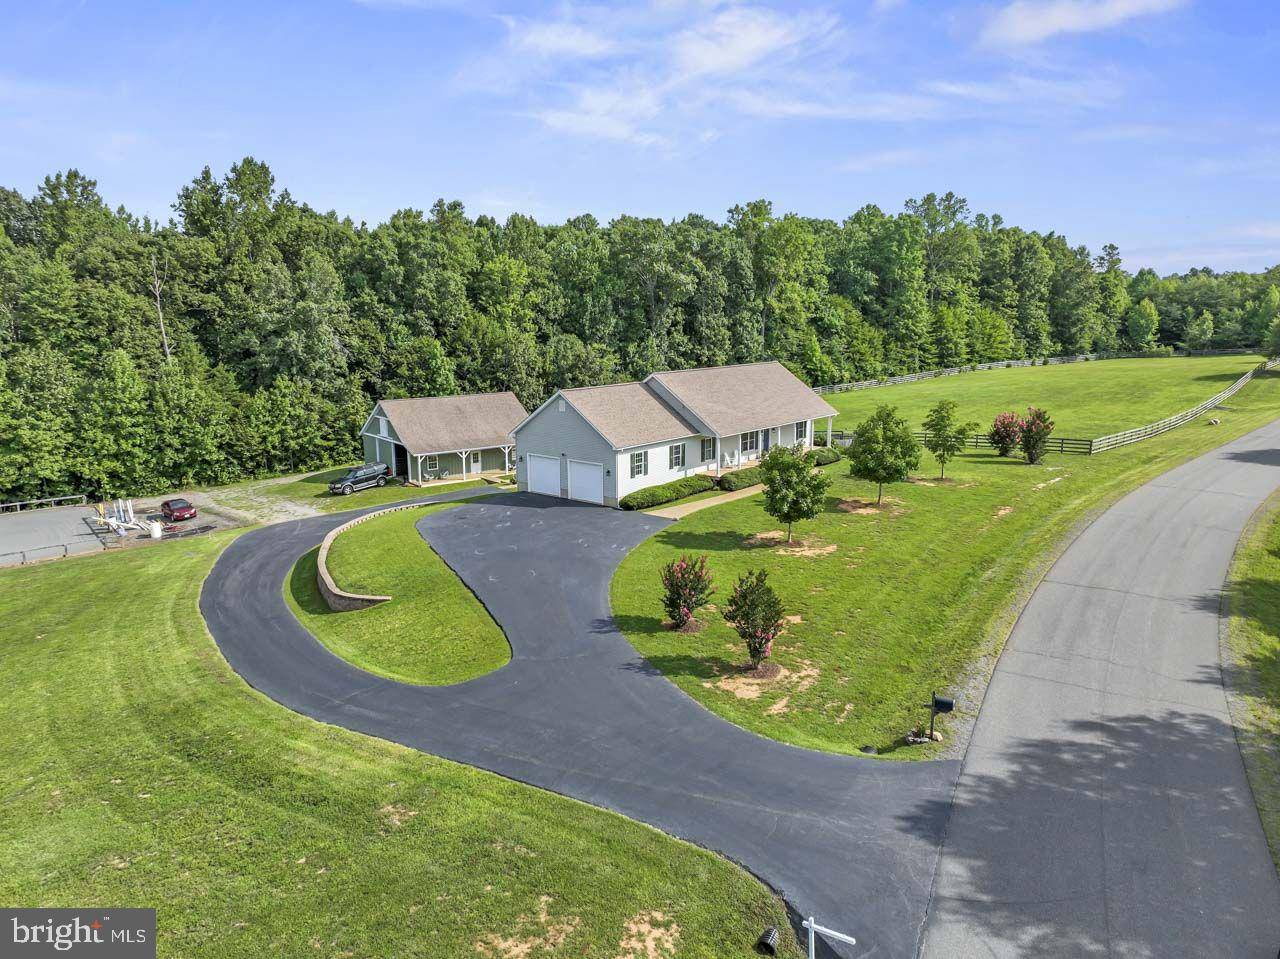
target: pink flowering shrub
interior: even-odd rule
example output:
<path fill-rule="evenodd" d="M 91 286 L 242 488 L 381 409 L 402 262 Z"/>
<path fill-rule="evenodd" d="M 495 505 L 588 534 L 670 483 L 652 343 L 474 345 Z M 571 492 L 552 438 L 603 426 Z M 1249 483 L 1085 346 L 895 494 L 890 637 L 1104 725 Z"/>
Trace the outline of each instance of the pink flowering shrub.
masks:
<path fill-rule="evenodd" d="M 988 434 L 988 440 L 1001 456 L 1009 456 L 1020 443 L 1022 428 L 1022 421 L 1015 412 L 1004 412 L 997 415 Z"/>
<path fill-rule="evenodd" d="M 1048 438 L 1054 428 L 1054 424 L 1045 411 L 1029 406 L 1026 418 L 1020 422 L 1020 442 L 1023 453 L 1028 463 L 1033 464 L 1039 462 L 1045 454 Z"/>
<path fill-rule="evenodd" d="M 744 573 L 738 580 L 723 612 L 723 616 L 736 630 L 741 638 L 745 641 L 752 668 L 756 669 L 771 653 L 773 642 L 782 630 L 784 610 L 780 600 L 768 584 L 766 570 Z"/>
<path fill-rule="evenodd" d="M 696 610 L 707 602 L 713 590 L 713 582 L 704 556 L 692 557 L 683 556 L 667 565 L 661 570 L 661 580 L 663 587 L 663 606 L 672 623 L 678 628 L 684 627 L 693 617 Z"/>

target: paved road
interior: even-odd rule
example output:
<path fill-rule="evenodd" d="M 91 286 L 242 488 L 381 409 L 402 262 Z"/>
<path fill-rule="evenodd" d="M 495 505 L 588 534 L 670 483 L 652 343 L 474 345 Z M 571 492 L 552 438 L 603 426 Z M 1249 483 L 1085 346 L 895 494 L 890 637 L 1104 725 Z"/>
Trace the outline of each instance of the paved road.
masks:
<path fill-rule="evenodd" d="M 1280 483 L 1280 423 L 1273 424 L 1173 470 L 1127 496 L 1085 531 L 1056 563 L 1025 609 L 995 670 L 965 759 L 926 929 L 925 956 L 1275 957 L 1280 943 L 1280 890 L 1236 747 L 1221 683 L 1218 649 L 1219 595 L 1238 536 L 1254 510 Z M 921 809 L 930 823 L 937 811 Z"/>
<path fill-rule="evenodd" d="M 481 597 L 512 642 L 513 660 L 499 671 L 454 687 L 414 687 L 369 675 L 336 658 L 301 628 L 282 600 L 281 586 L 295 560 L 350 515 L 298 520 L 249 532 L 228 547 L 204 585 L 200 606 L 214 637 L 233 668 L 264 693 L 304 714 L 489 770 L 614 810 L 715 850 L 745 865 L 784 894 L 790 906 L 860 939 L 848 955 L 909 958 L 915 954 L 958 762 L 906 764 L 838 756 L 794 748 L 755 736 L 708 713 L 646 664 L 612 624 L 607 593 L 613 570 L 629 549 L 668 524 L 666 520 L 523 494 L 500 494 L 423 518 L 419 527 L 441 555 Z M 918 803 L 922 812 L 902 815 Z"/>

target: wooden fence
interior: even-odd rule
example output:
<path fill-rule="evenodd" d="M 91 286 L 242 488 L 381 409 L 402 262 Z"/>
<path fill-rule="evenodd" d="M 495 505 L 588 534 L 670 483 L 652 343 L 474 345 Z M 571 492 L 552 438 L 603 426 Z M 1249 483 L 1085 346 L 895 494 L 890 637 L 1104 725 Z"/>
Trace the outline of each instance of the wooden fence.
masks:
<path fill-rule="evenodd" d="M 1049 436 L 1046 449 L 1050 452 L 1091 455 L 1134 443 L 1157 436 L 1187 423 L 1219 405 L 1242 389 L 1257 373 L 1276 368 L 1280 363 L 1280 358 L 1263 363 L 1249 371 L 1229 387 L 1197 406 L 1154 423 L 1098 438 L 1088 439 Z M 827 442 L 847 447 L 853 437 L 844 430 L 832 430 Z M 992 445 L 985 434 L 975 434 L 968 439 L 967 446 L 979 449 L 992 449 Z M 929 435 L 923 430 L 916 430 L 912 433 L 918 441 L 922 441 Z"/>

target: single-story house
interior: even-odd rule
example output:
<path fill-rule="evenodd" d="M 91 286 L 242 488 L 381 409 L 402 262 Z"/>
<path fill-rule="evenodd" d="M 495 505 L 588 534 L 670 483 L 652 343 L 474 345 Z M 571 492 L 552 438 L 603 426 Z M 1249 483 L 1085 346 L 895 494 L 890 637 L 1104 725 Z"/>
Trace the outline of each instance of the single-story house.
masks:
<path fill-rule="evenodd" d="M 527 417 L 527 411 L 512 392 L 382 400 L 377 403 L 361 431 L 365 462 L 382 462 L 391 467 L 393 474 L 412 483 L 448 477 L 467 477 L 478 473 L 507 471 L 511 470 L 513 444 L 510 431 Z"/>
<path fill-rule="evenodd" d="M 516 446 L 516 475 L 519 489 L 615 507 L 630 492 L 696 473 L 724 471 L 751 464 L 774 444 L 811 446 L 815 420 L 825 419 L 828 430 L 836 411 L 780 363 L 769 362 L 655 373 L 642 381 L 558 391 L 512 430 Z"/>

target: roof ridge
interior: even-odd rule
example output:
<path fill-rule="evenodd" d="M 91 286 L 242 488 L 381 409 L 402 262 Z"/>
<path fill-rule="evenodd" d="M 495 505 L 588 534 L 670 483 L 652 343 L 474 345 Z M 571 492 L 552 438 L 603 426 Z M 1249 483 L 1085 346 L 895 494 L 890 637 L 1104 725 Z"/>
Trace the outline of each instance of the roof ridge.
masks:
<path fill-rule="evenodd" d="M 780 360 L 774 359 L 745 362 L 733 364 L 724 364 L 713 366 L 699 366 L 676 369 L 653 371 L 645 377 L 645 381 L 652 377 L 672 373 L 693 372 L 729 369 L 775 364 L 785 366 Z"/>
<path fill-rule="evenodd" d="M 424 400 L 435 400 L 460 399 L 491 396 L 515 395 L 513 390 L 499 390 L 461 394 L 449 394 L 434 396 L 400 397 L 379 399 L 375 402 L 379 404 L 390 402 L 400 402 Z"/>

